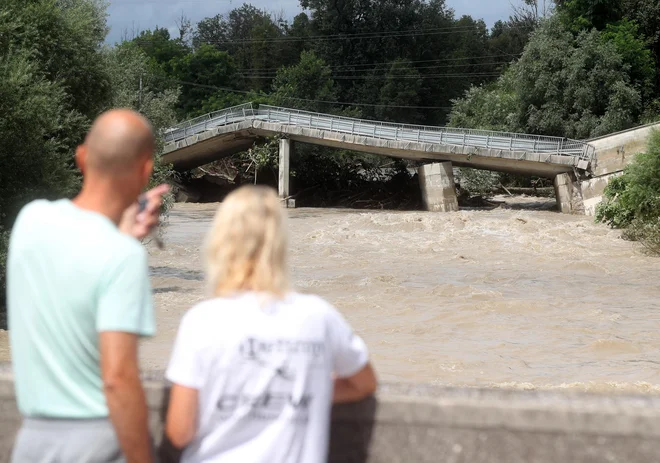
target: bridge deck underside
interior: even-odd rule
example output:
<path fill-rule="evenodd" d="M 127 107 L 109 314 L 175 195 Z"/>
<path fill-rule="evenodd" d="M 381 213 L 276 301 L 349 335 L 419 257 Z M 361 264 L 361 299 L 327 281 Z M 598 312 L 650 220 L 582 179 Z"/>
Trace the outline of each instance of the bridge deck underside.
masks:
<path fill-rule="evenodd" d="M 573 171 L 577 161 L 574 157 L 543 153 L 536 153 L 433 143 L 425 143 L 410 141 L 398 141 L 354 135 L 293 125 L 256 120 L 251 120 L 220 126 L 166 145 L 163 157 L 164 162 L 173 164 L 174 168 L 180 171 L 188 170 L 248 149 L 256 142 L 277 135 L 282 135 L 295 141 L 398 158 L 433 162 L 438 161 L 450 161 L 460 167 L 469 167 L 516 174 L 529 175 L 551 178 L 561 173 Z"/>

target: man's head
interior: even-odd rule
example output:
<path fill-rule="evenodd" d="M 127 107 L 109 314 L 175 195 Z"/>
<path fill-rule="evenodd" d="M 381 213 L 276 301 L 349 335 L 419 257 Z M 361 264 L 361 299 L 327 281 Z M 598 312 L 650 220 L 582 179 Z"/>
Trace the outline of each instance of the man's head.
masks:
<path fill-rule="evenodd" d="M 153 157 L 155 142 L 153 131 L 149 122 L 137 112 L 126 109 L 114 109 L 101 114 L 94 122 L 83 144 L 79 146 L 76 152 L 76 161 L 83 174 L 86 186 L 95 190 L 98 186 L 117 187 L 116 194 L 124 198 L 128 205 L 132 202 L 147 184 L 153 169 Z"/>

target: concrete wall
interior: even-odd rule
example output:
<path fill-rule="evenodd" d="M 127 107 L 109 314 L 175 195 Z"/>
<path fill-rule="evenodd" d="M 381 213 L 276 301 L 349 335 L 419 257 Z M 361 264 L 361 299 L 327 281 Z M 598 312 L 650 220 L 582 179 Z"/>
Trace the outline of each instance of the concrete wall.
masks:
<path fill-rule="evenodd" d="M 646 463 L 660 460 L 660 399 L 651 397 L 614 397 L 536 392 L 444 388 L 419 385 L 384 385 L 378 397 L 358 404 L 335 407 L 333 411 L 330 461 L 340 463 L 543 463 L 556 462 L 587 463 Z M 7 462 L 14 437 L 20 421 L 15 407 L 11 377 L 0 375 L 0 462 Z M 159 382 L 147 382 L 147 391 L 152 430 L 157 438 L 162 434 L 161 420 L 164 390 Z"/>
<path fill-rule="evenodd" d="M 624 172 L 620 171 L 611 174 L 605 175 L 580 182 L 585 214 L 594 217 L 597 206 L 602 202 L 604 191 L 610 180 L 622 174 Z"/>
<path fill-rule="evenodd" d="M 652 132 L 660 128 L 660 123 L 654 123 L 601 137 L 594 139 L 588 140 L 589 144 L 593 145 L 596 150 L 595 162 L 591 166 L 594 176 L 598 177 L 608 175 L 622 170 L 634 159 L 634 155 L 640 152 L 644 152 L 649 138 Z"/>
<path fill-rule="evenodd" d="M 582 193 L 585 215 L 595 216 L 596 207 L 602 202 L 604 190 L 611 179 L 621 174 L 624 168 L 634 160 L 636 154 L 645 151 L 649 137 L 653 131 L 660 128 L 660 124 L 655 123 L 612 134 L 587 141 L 596 148 L 595 159 L 591 167 L 594 177 L 581 181 L 579 187 Z"/>

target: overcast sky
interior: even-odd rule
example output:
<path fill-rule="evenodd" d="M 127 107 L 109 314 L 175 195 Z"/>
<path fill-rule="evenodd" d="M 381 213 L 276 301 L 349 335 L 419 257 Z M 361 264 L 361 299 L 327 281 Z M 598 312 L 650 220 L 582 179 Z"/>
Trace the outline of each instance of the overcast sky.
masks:
<path fill-rule="evenodd" d="M 108 43 L 113 44 L 120 40 L 126 30 L 131 37 L 133 31 L 151 29 L 157 26 L 166 27 L 173 33 L 176 29 L 176 19 L 180 17 L 182 12 L 195 23 L 204 18 L 229 11 L 242 5 L 244 1 L 234 0 L 109 0 L 109 16 L 108 20 L 111 30 L 107 39 Z M 511 11 L 512 0 L 447 0 L 447 4 L 454 9 L 457 17 L 467 14 L 484 20 L 490 28 L 498 19 L 507 19 Z M 270 11 L 283 11 L 288 18 L 292 18 L 300 11 L 299 0 L 251 0 L 250 3 L 257 7 L 266 9 Z"/>

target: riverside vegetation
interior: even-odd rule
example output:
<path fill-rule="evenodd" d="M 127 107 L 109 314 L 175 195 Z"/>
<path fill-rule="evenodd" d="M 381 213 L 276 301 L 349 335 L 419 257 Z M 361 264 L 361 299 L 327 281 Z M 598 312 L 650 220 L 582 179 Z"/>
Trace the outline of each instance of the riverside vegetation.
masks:
<path fill-rule="evenodd" d="M 80 185 L 72 154 L 96 114 L 112 106 L 128 106 L 147 114 L 159 132 L 180 120 L 248 101 L 389 121 L 515 131 L 582 138 L 623 129 L 655 119 L 660 107 L 660 81 L 657 71 L 660 54 L 660 6 L 654 0 L 559 0 L 553 3 L 524 0 L 506 21 L 498 21 L 490 30 L 482 20 L 467 16 L 457 17 L 443 0 L 412 0 L 360 1 L 300 0 L 305 11 L 290 20 L 247 4 L 193 24 L 182 14 L 175 37 L 164 28 L 127 32 L 122 43 L 107 46 L 106 3 L 95 0 L 5 0 L 0 8 L 0 262 L 0 291 L 4 291 L 4 267 L 8 234 L 19 209 L 33 198 L 71 196 Z M 406 163 L 369 155 L 301 145 L 292 161 L 293 181 L 316 204 L 342 204 L 402 208 L 415 207 L 418 193 Z M 205 170 L 232 172 L 231 181 L 272 181 L 277 152 L 272 142 Z M 501 184 L 529 185 L 530 180 L 464 169 L 461 176 L 467 189 L 486 195 Z M 604 219 L 613 225 L 630 227 L 627 237 L 636 238 L 658 228 L 644 206 L 617 220 Z M 633 166 L 609 191 L 622 187 L 631 194 L 611 194 L 608 208 L 625 207 L 629 198 L 637 198 Z M 157 166 L 153 182 L 172 179 L 173 173 L 167 166 Z M 175 179 L 181 184 L 202 174 L 198 170 Z"/>

